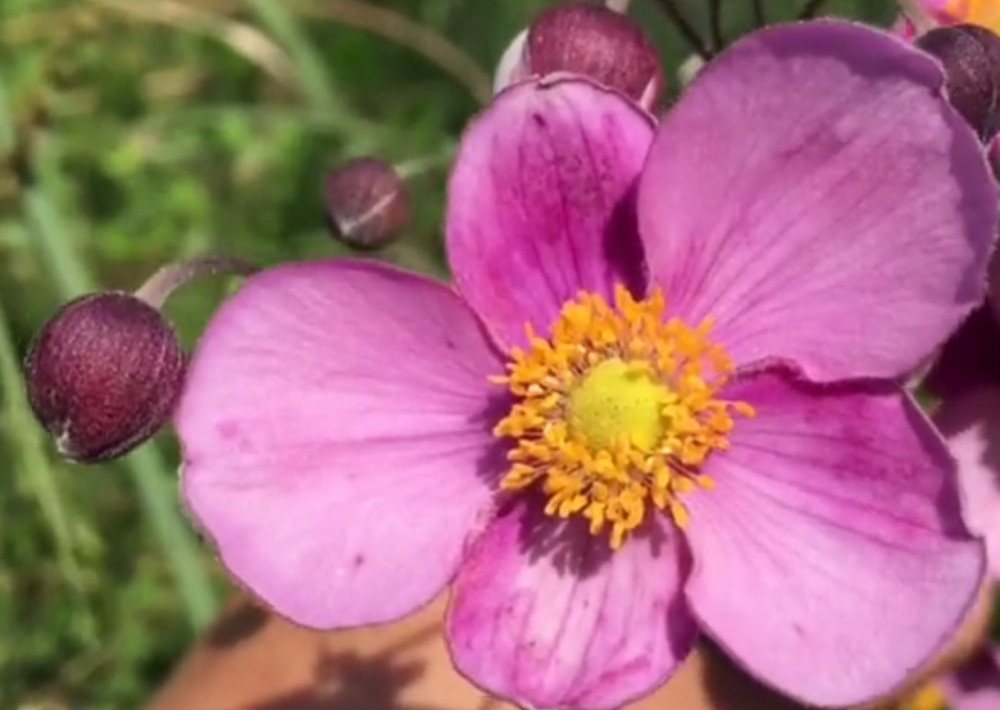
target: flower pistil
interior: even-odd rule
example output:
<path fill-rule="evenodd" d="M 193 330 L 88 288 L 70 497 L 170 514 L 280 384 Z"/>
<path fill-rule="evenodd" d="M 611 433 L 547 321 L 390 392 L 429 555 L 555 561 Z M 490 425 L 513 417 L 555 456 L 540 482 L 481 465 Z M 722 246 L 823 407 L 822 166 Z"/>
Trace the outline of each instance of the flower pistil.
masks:
<path fill-rule="evenodd" d="M 712 450 L 727 448 L 735 414 L 753 416 L 753 408 L 744 402 L 728 401 L 717 396 L 734 367 L 722 347 L 709 339 L 710 319 L 693 328 L 677 318 L 663 319 L 665 300 L 659 288 L 639 302 L 622 286 L 616 287 L 613 306 L 598 294 L 583 293 L 563 306 L 547 340 L 527 326 L 528 346 L 512 348 L 506 374 L 493 379 L 507 385 L 518 400 L 494 429 L 495 435 L 516 441 L 508 455 L 510 467 L 500 482 L 504 490 L 520 490 L 538 484 L 547 497 L 546 514 L 563 518 L 582 514 L 594 535 L 609 527 L 611 547 L 616 550 L 643 521 L 651 505 L 668 513 L 680 528 L 686 524 L 689 513 L 679 496 L 698 488 L 709 489 L 713 480 L 701 469 Z"/>

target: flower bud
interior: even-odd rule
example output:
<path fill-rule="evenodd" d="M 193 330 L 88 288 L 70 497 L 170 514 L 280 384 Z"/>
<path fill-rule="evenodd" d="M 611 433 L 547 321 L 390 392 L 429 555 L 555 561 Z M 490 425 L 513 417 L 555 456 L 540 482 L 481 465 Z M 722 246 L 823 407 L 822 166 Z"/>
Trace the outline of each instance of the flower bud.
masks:
<path fill-rule="evenodd" d="M 985 28 L 970 24 L 959 24 L 946 27 L 934 28 L 917 38 L 916 45 L 942 61 L 946 74 L 946 85 L 951 103 L 973 128 L 984 143 L 990 142 L 1000 129 L 1000 37 Z"/>
<path fill-rule="evenodd" d="M 523 78 L 559 72 L 575 73 L 617 90 L 650 109 L 658 98 L 663 85 L 663 76 L 657 52 L 638 25 L 624 15 L 602 6 L 585 2 L 572 2 L 551 8 L 541 13 L 526 31 L 519 34 L 504 53 L 495 77 L 495 90 L 500 89 Z"/>
<path fill-rule="evenodd" d="M 324 192 L 328 223 L 335 237 L 355 249 L 376 249 L 389 243 L 408 225 L 411 211 L 411 201 L 408 186 L 392 165 L 374 158 L 364 157 L 349 160 L 325 176 Z"/>
<path fill-rule="evenodd" d="M 36 417 L 56 439 L 60 453 L 73 461 L 92 463 L 122 455 L 152 436 L 169 417 L 182 389 L 185 364 L 184 354 L 172 328 L 157 309 L 134 296 L 117 291 L 85 295 L 63 306 L 37 333 L 24 363 L 28 397 Z"/>

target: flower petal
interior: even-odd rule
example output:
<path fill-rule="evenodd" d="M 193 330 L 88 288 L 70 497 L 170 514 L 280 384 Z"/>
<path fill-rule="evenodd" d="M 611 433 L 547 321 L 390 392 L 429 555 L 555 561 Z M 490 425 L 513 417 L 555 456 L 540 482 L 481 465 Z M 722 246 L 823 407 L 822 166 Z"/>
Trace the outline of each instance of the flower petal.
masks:
<path fill-rule="evenodd" d="M 947 439 L 952 455 L 957 462 L 962 501 L 963 518 L 970 529 L 985 539 L 991 576 L 1000 580 L 1000 448 L 1000 388 L 994 386 L 978 390 L 959 398 L 945 400 L 934 415 L 934 421 Z"/>
<path fill-rule="evenodd" d="M 758 416 L 738 421 L 731 435 L 731 449 L 710 459 L 706 468 L 717 482 L 713 489 L 689 495 L 690 523 L 687 536 L 695 561 L 687 589 L 689 605 L 703 627 L 750 673 L 809 705 L 835 706 L 859 704 L 892 690 L 949 637 L 972 604 L 984 571 L 982 543 L 969 537 L 962 525 L 951 463 L 941 440 L 908 398 L 894 389 L 807 386 L 771 372 L 732 385 L 726 397 L 753 403 Z"/>
<path fill-rule="evenodd" d="M 529 72 L 524 59 L 524 53 L 529 29 L 525 28 L 516 35 L 503 53 L 494 74 L 493 87 L 494 94 L 498 93 L 512 84 L 527 77 Z"/>
<path fill-rule="evenodd" d="M 470 125 L 463 136 L 448 187 L 446 237 L 450 263 L 459 289 L 501 342 L 508 345 L 524 342 L 526 321 L 544 334 L 563 303 L 584 289 L 610 296 L 617 281 L 642 290 L 641 257 L 634 212 L 634 187 L 653 134 L 653 119 L 620 95 L 581 79 L 554 77 L 518 84 L 500 94 L 486 111 Z"/>
<path fill-rule="evenodd" d="M 821 21 L 764 29 L 740 41 L 704 69 L 662 123 L 639 188 L 639 219 L 652 279 L 662 285 L 673 313 L 694 322 L 711 315 L 716 335 L 739 365 L 767 357 L 795 361 L 810 378 L 894 377 L 919 364 L 982 298 L 985 268 L 997 221 L 996 187 L 974 134 L 942 97 L 943 72 L 935 61 L 885 33 L 840 21 Z"/>
<path fill-rule="evenodd" d="M 281 613 L 307 627 L 328 628 L 377 622 L 400 617 L 429 600 L 451 579 L 470 528 L 490 500 L 493 479 L 503 458 L 495 462 L 489 410 L 495 391 L 485 378 L 503 370 L 474 315 L 451 290 L 422 278 L 372 263 L 326 260 L 277 267 L 253 277 L 218 312 L 203 337 L 193 361 L 176 420 L 186 459 L 181 482 L 186 503 L 217 547 L 223 562 L 237 579 Z"/>
<path fill-rule="evenodd" d="M 688 568 L 688 557 L 678 536 L 655 527 L 649 535 L 634 537 L 612 554 L 605 537 L 591 535 L 579 520 L 561 521 L 545 517 L 538 507 L 521 504 L 494 522 L 472 547 L 457 577 L 446 625 L 452 656 L 458 670 L 479 686 L 522 707 L 593 709 L 615 708 L 662 685 L 692 647 L 697 630 L 681 600 L 680 589 Z"/>

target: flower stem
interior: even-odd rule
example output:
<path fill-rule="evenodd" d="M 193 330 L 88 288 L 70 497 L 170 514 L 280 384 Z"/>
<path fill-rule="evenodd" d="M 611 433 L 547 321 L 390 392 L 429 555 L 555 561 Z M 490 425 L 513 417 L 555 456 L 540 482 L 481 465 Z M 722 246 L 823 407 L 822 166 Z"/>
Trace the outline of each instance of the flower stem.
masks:
<path fill-rule="evenodd" d="M 242 259 L 209 255 L 164 266 L 155 273 L 134 293 L 135 297 L 155 308 L 160 309 L 175 289 L 193 278 L 215 274 L 250 275 L 258 268 Z"/>
<path fill-rule="evenodd" d="M 766 23 L 766 19 L 763 0 L 752 0 L 752 9 L 754 21 L 756 28 L 762 28 Z"/>
<path fill-rule="evenodd" d="M 671 22 L 691 47 L 694 52 L 706 61 L 712 57 L 712 52 L 706 45 L 703 39 L 676 5 L 673 0 L 656 0 L 660 7 L 667 15 Z"/>
<path fill-rule="evenodd" d="M 329 0 L 319 3 L 308 0 L 282 0 L 290 7 L 306 16 L 321 18 L 364 30 L 414 51 L 452 76 L 469 90 L 470 94 L 480 103 L 487 104 L 492 100 L 492 77 L 464 50 L 432 27 L 414 19 L 385 4 L 378 4 L 362 0 Z"/>
<path fill-rule="evenodd" d="M 440 150 L 397 163 L 393 166 L 397 174 L 404 180 L 409 180 L 419 177 L 428 171 L 448 164 L 454 156 L 457 147 L 455 143 L 448 142 Z"/>
<path fill-rule="evenodd" d="M 798 15 L 798 19 L 803 20 L 813 19 L 821 9 L 825 2 L 825 0 L 808 0 Z"/>
<path fill-rule="evenodd" d="M 721 16 L 721 0 L 709 0 L 708 7 L 709 24 L 712 50 L 717 53 L 723 48 L 724 41 L 722 33 Z"/>

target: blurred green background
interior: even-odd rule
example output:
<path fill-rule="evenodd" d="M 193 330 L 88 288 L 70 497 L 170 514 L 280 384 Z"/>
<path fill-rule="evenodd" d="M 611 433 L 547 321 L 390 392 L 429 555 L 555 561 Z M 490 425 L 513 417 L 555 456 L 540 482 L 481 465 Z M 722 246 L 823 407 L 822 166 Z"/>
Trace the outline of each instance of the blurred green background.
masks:
<path fill-rule="evenodd" d="M 444 274 L 438 225 L 450 153 L 465 123 L 489 95 L 492 67 L 509 40 L 547 1 L 530 0 L 0 0 L 0 708 L 133 708 L 150 695 L 227 593 L 226 580 L 184 520 L 176 500 L 177 445 L 169 431 L 123 460 L 94 468 L 61 462 L 26 409 L 19 364 L 33 332 L 63 300 L 95 288 L 135 289 L 159 264 L 209 252 L 232 253 L 263 264 L 342 251 L 323 228 L 322 172 L 344 158 L 367 153 L 423 167 L 412 180 L 416 213 L 411 231 L 382 256 L 418 270 Z M 167 309 L 189 347 L 230 284 L 212 279 L 190 285 L 172 299 Z M 690 51 L 654 0 L 635 0 L 632 9 L 660 45 L 674 90 L 676 67 Z M 893 13 L 890 0 L 825 3 L 824 11 L 886 23 Z M 751 27 L 750 0 L 724 1 L 726 32 L 732 36 Z M 763 0 L 770 19 L 792 17 L 805 2 Z M 705 6 L 693 0 L 679 4 L 703 28 Z"/>

